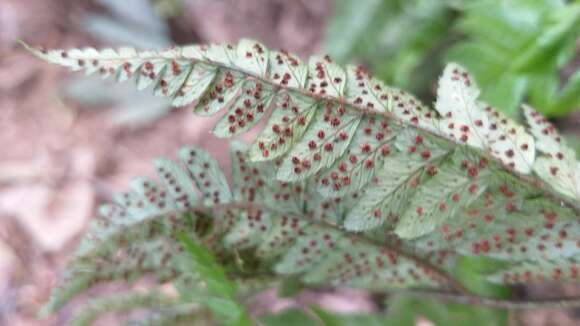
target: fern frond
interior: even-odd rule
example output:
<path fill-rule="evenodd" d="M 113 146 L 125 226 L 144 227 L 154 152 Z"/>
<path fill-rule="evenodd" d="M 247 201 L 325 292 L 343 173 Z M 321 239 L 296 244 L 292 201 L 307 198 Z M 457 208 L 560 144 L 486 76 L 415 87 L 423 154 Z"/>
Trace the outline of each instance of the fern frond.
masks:
<path fill-rule="evenodd" d="M 162 158 L 155 162 L 160 182 L 136 178 L 129 191 L 114 197 L 114 203 L 101 210 L 102 219 L 83 242 L 70 268 L 77 281 L 57 290 L 52 308 L 56 309 L 82 290 L 95 284 L 117 280 L 130 280 L 155 271 L 159 281 L 196 282 L 198 276 L 182 260 L 183 244 L 176 239 L 183 233 L 211 250 L 233 278 L 264 273 L 296 277 L 309 286 L 351 286 L 375 290 L 403 287 L 464 288 L 450 277 L 455 257 L 483 256 L 506 261 L 505 274 L 510 275 L 535 266 L 540 271 L 559 269 L 575 270 L 580 235 L 578 162 L 553 129 L 528 108 L 524 108 L 531 132 L 478 100 L 479 91 L 472 77 L 457 64 L 449 64 L 441 78 L 434 110 L 403 91 L 388 87 L 358 67 L 341 68 L 328 57 L 313 57 L 305 64 L 290 53 L 270 51 L 255 41 L 243 40 L 237 45 L 190 46 L 157 52 L 139 52 L 130 49 L 110 50 L 32 51 L 42 58 L 78 70 L 115 77 L 118 81 L 134 78 L 139 88 L 151 86 L 156 94 L 170 97 L 177 106 L 193 103 L 195 113 L 206 115 L 226 111 L 213 130 L 220 137 L 232 137 L 251 128 L 264 118 L 266 127 L 249 147 L 237 142 L 232 143 L 233 179 L 231 190 L 219 165 L 200 149 L 188 148 L 179 151 L 177 163 Z M 494 275 L 491 281 L 509 283 L 527 280 Z M 578 281 L 575 272 L 557 279 Z"/>
<path fill-rule="evenodd" d="M 479 255 L 514 261 L 512 273 L 531 264 L 553 268 L 559 268 L 551 264 L 563 262 L 575 269 L 574 250 L 580 237 L 578 221 L 570 217 L 565 221 L 557 215 L 566 216 L 566 210 L 545 199 L 532 201 L 509 217 L 511 221 L 493 221 L 488 218 L 498 207 L 480 202 L 482 213 L 465 212 L 459 224 L 452 226 L 445 224 L 440 229 L 408 242 L 392 241 L 373 230 L 351 235 L 341 227 L 342 217 L 348 210 L 326 202 L 315 187 L 294 187 L 303 196 L 292 196 L 297 202 L 290 206 L 281 204 L 290 200 L 282 195 L 292 185 L 272 178 L 276 164 L 252 163 L 243 144 L 233 143 L 233 170 L 240 172 L 235 174 L 233 197 L 229 201 L 186 209 L 177 205 L 184 191 L 176 191 L 177 182 L 168 182 L 148 194 L 147 201 L 118 201 L 114 215 L 102 216 L 104 220 L 133 220 L 132 225 L 107 223 L 108 229 L 92 229 L 96 234 L 105 233 L 106 238 L 90 238 L 93 250 L 80 249 L 70 266 L 70 282 L 64 282 L 62 288 L 56 292 L 48 308 L 55 310 L 88 287 L 121 279 L 129 281 L 150 273 L 157 273 L 159 282 L 175 280 L 176 284 L 193 284 L 206 279 L 209 272 L 198 271 L 189 263 L 184 264 L 180 234 L 187 234 L 207 246 L 229 266 L 234 277 L 250 273 L 272 273 L 298 276 L 305 284 L 360 287 L 375 290 L 403 287 L 436 288 L 455 286 L 447 274 L 453 269 L 453 259 L 459 255 Z M 200 149 L 187 148 L 179 151 L 180 158 L 186 153 L 203 159 L 198 168 L 186 173 L 193 163 L 188 159 L 177 165 L 167 160 L 157 160 L 173 167 L 172 175 L 188 176 L 178 184 L 205 184 L 192 179 L 200 176 L 200 171 L 212 171 L 218 181 L 223 175 L 215 163 Z M 442 179 L 431 177 L 431 182 L 449 186 L 448 180 L 461 172 L 441 169 L 438 173 Z M 410 223 L 421 216 L 409 216 L 408 224 L 400 223 L 396 227 L 417 227 L 421 230 L 432 229 L 428 221 Z M 540 207 L 552 225 L 530 221 L 529 214 Z M 170 212 L 159 213 L 159 196 L 173 205 Z M 449 216 L 441 213 L 428 218 L 449 221 Z M 158 169 L 159 177 L 171 180 L 166 169 Z M 431 193 L 437 198 L 449 193 L 445 188 Z M 511 283 L 512 279 L 492 276 L 490 280 Z M 198 266 L 208 269 L 211 264 L 206 262 Z M 221 193 L 230 194 L 230 189 L 222 188 Z M 236 252 L 236 263 L 232 264 L 232 254 Z M 560 279 L 574 280 L 571 275 Z M 150 190 L 154 182 L 147 180 Z M 369 201 L 364 194 L 361 201 Z M 464 157 L 457 154 L 455 160 Z M 433 208 L 439 212 L 439 204 Z"/>
<path fill-rule="evenodd" d="M 538 158 L 534 164 L 533 168 L 540 178 L 545 181 L 559 192 L 577 201 L 580 196 L 580 163 L 576 159 L 576 154 L 574 150 L 566 145 L 565 141 L 559 134 L 555 127 L 545 118 L 528 106 L 524 106 L 524 115 L 530 127 L 530 130 L 537 140 L 537 148 L 544 155 Z"/>
<path fill-rule="evenodd" d="M 463 145 L 478 149 L 482 156 L 492 158 L 517 175 L 530 174 L 536 160 L 534 138 L 513 121 L 478 100 L 479 92 L 474 80 L 458 64 L 449 65 L 441 78 L 435 110 L 426 107 L 408 93 L 387 86 L 372 77 L 361 68 L 353 67 L 341 68 L 328 57 L 312 57 L 306 64 L 287 52 L 268 51 L 261 43 L 244 39 L 236 46 L 226 44 L 196 45 L 162 51 L 137 51 L 125 48 L 117 50 L 31 50 L 43 59 L 74 69 L 113 77 L 120 81 L 131 78 L 135 80 L 139 88 L 151 86 L 156 94 L 172 98 L 175 105 L 194 103 L 194 111 L 200 114 L 213 114 L 224 109 L 228 110 L 213 130 L 219 137 L 230 137 L 245 131 L 258 123 L 263 117 L 268 116 L 268 125 L 252 146 L 252 161 L 269 160 L 284 157 L 278 173 L 280 179 L 288 181 L 302 180 L 319 172 L 325 171 L 346 154 L 364 146 L 364 153 L 373 152 L 385 142 L 380 134 L 388 134 L 388 130 L 373 132 L 371 122 L 376 121 L 382 125 L 418 129 L 443 139 L 456 147 Z M 339 194 L 358 188 L 368 177 L 356 178 L 346 175 L 342 183 L 334 182 L 332 187 L 340 188 Z M 367 143 L 364 137 L 354 137 L 356 130 L 365 130 L 371 128 L 369 136 L 378 137 L 379 144 Z M 357 166 L 346 166 L 347 174 L 357 174 Z M 377 164 L 367 159 L 370 170 L 375 171 Z M 358 161 L 364 161 L 364 155 Z"/>
<path fill-rule="evenodd" d="M 299 275 L 307 284 L 320 285 L 326 284 L 355 286 L 369 289 L 416 286 L 447 286 L 447 281 L 431 269 L 428 259 L 424 262 L 384 242 L 346 233 L 334 222 L 341 220 L 328 210 L 324 219 L 308 218 L 303 216 L 316 216 L 317 205 L 299 215 L 274 201 L 264 200 L 290 187 L 287 183 L 270 178 L 260 178 L 263 171 L 273 173 L 274 168 L 257 170 L 262 163 L 250 163 L 241 144 L 235 144 L 234 149 L 234 170 L 250 172 L 247 177 L 239 173 L 240 179 L 234 182 L 236 198 L 243 204 L 251 198 L 260 204 L 250 206 L 233 202 L 223 202 L 219 205 L 198 206 L 187 209 L 180 204 L 187 194 L 185 190 L 176 191 L 188 180 L 189 184 L 205 184 L 192 179 L 200 178 L 200 171 L 212 170 L 217 165 L 202 150 L 189 148 L 180 150 L 179 155 L 183 159 L 183 153 L 195 153 L 194 157 L 203 157 L 206 163 L 187 173 L 192 164 L 188 158 L 179 165 L 168 160 L 157 160 L 157 167 L 161 161 L 166 168 L 157 169 L 160 179 L 167 179 L 164 184 L 155 186 L 152 180 L 137 179 L 131 184 L 139 190 L 145 181 L 150 191 L 137 198 L 137 190 L 128 196 L 122 195 L 112 208 L 101 210 L 100 226 L 93 229 L 69 266 L 69 275 L 53 296 L 46 309 L 50 311 L 58 310 L 69 300 L 89 287 L 118 280 L 131 281 L 152 273 L 156 274 L 160 283 L 175 279 L 176 284 L 195 283 L 198 278 L 207 284 L 209 272 L 202 271 L 212 264 L 199 262 L 197 271 L 190 263 L 184 263 L 182 244 L 177 240 L 181 234 L 187 234 L 210 248 L 228 262 L 233 252 L 241 252 L 242 265 L 231 266 L 238 274 L 272 270 L 282 275 Z M 315 188 L 305 188 L 302 206 L 317 194 Z M 161 200 L 171 207 L 170 212 L 159 212 Z M 256 261 L 262 262 L 259 266 L 244 265 L 244 261 Z M 174 175 L 182 178 L 179 182 L 171 181 Z M 221 170 L 214 170 L 213 175 L 221 176 Z M 229 193 L 229 189 L 221 189 L 222 193 Z M 263 192 L 253 187 L 268 189 Z M 174 167 L 170 173 L 166 166 Z M 120 223 L 121 219 L 132 223 Z M 378 287 L 374 281 L 381 281 Z M 200 229 L 205 222 L 208 226 Z M 277 197 L 283 203 L 283 198 Z"/>
<path fill-rule="evenodd" d="M 54 291 L 44 309 L 43 314 L 46 315 L 58 310 L 70 300 L 90 287 L 120 280 L 131 283 L 143 276 L 151 274 L 156 275 L 159 284 L 177 277 L 175 263 L 175 253 L 180 251 L 167 240 L 159 238 L 144 242 L 143 236 L 139 237 L 134 231 L 133 234 L 118 234 L 115 240 L 108 244 L 109 249 L 83 256 L 78 255 L 70 264 L 61 287 Z M 128 244 L 133 239 L 134 243 Z"/>

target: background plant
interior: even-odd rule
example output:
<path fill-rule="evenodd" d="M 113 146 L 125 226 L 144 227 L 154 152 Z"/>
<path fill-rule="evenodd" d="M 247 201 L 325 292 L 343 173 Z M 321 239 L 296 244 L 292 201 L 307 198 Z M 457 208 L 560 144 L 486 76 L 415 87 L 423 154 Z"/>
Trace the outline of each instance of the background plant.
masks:
<path fill-rule="evenodd" d="M 424 99 L 431 99 L 430 83 L 446 61 L 456 61 L 468 68 L 475 76 L 483 91 L 483 99 L 507 114 L 516 116 L 518 105 L 526 101 L 548 116 L 564 116 L 580 106 L 580 76 L 574 67 L 577 54 L 577 42 L 580 31 L 580 8 L 578 3 L 573 1 L 530 0 L 504 1 L 487 0 L 465 1 L 366 1 L 362 3 L 348 0 L 336 1 L 336 13 L 329 26 L 326 49 L 341 62 L 358 60 L 369 65 L 379 78 L 398 86 L 412 90 Z"/>

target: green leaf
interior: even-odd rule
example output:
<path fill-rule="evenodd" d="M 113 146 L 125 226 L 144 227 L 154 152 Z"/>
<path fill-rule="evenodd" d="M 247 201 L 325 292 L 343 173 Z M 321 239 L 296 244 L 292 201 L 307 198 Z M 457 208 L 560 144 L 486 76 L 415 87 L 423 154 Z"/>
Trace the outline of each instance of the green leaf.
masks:
<path fill-rule="evenodd" d="M 550 19 L 552 24 L 541 33 L 537 38 L 536 44 L 520 56 L 514 64 L 514 70 L 519 71 L 527 71 L 535 69 L 535 67 L 544 65 L 546 61 L 548 61 L 557 53 L 563 42 L 570 41 L 568 36 L 573 36 L 578 30 L 577 26 L 580 21 L 580 4 L 571 4 L 552 13 L 553 17 Z"/>
<path fill-rule="evenodd" d="M 526 92 L 528 79 L 522 76 L 514 74 L 506 75 L 499 77 L 493 85 L 488 85 L 485 90 L 485 94 L 482 98 L 491 105 L 498 108 L 502 108 L 501 112 L 505 112 L 509 116 L 516 116 L 518 105 L 522 103 Z"/>
<path fill-rule="evenodd" d="M 318 104 L 311 98 L 297 94 L 280 94 L 273 102 L 273 109 L 272 115 L 261 133 L 254 142 L 250 150 L 251 159 L 255 161 L 263 161 L 277 158 L 287 153 L 294 145 L 300 141 L 316 112 Z"/>
<path fill-rule="evenodd" d="M 292 297 L 299 293 L 304 289 L 304 286 L 300 280 L 296 277 L 290 277 L 282 280 L 281 284 L 278 288 L 277 295 L 282 298 L 288 297 Z"/>
<path fill-rule="evenodd" d="M 373 46 L 376 37 L 367 37 L 371 32 L 371 35 L 377 35 L 380 31 L 380 24 L 395 6 L 387 2 L 379 0 L 366 1 L 362 3 L 346 0 L 340 0 L 335 3 L 333 18 L 328 27 L 327 33 L 326 50 L 334 56 L 340 61 L 343 61 L 350 56 L 356 51 L 358 46 L 363 43 L 367 46 Z"/>
<path fill-rule="evenodd" d="M 537 107 L 545 108 L 549 108 L 553 102 L 556 96 L 558 90 L 559 84 L 559 77 L 552 74 L 541 74 L 530 78 L 528 85 L 529 89 L 530 102 L 536 103 Z"/>
<path fill-rule="evenodd" d="M 458 21 L 457 30 L 467 35 L 467 39 L 456 44 L 447 51 L 447 59 L 463 64 L 472 72 L 482 87 L 484 100 L 511 116 L 515 116 L 517 108 L 529 94 L 532 105 L 548 115 L 560 115 L 570 111 L 569 104 L 558 110 L 553 109 L 558 100 L 553 96 L 554 84 L 546 90 L 544 84 L 535 85 L 537 79 L 555 81 L 562 67 L 573 58 L 574 45 L 580 31 L 577 27 L 580 16 L 579 4 L 567 4 L 561 1 L 532 1 L 520 0 L 497 3 L 493 1 L 479 0 L 467 3 L 465 13 Z M 565 88 L 566 85 L 558 85 L 554 88 Z M 547 93 L 544 97 L 542 91 Z"/>
<path fill-rule="evenodd" d="M 179 236 L 180 241 L 185 247 L 191 258 L 189 265 L 190 270 L 195 273 L 201 282 L 203 282 L 207 294 L 200 294 L 204 297 L 192 297 L 190 300 L 196 301 L 207 307 L 218 316 L 226 325 L 251 325 L 246 313 L 245 308 L 238 303 L 235 298 L 237 291 L 236 284 L 227 277 L 225 271 L 221 265 L 217 263 L 208 249 L 194 242 L 187 235 L 183 234 Z M 181 291 L 188 291 L 188 289 L 182 289 Z"/>
<path fill-rule="evenodd" d="M 333 313 L 314 306 L 310 309 L 323 323 L 325 325 L 348 326 L 363 326 L 396 325 L 389 316 L 383 316 L 379 314 L 367 314 L 353 314 Z"/>
<path fill-rule="evenodd" d="M 580 71 L 578 71 L 569 78 L 568 82 L 564 88 L 556 95 L 555 99 L 551 102 L 551 106 L 545 106 L 550 107 L 550 111 L 556 116 L 564 116 L 574 111 L 577 111 L 580 107 Z"/>
<path fill-rule="evenodd" d="M 389 301 L 392 306 L 389 310 L 389 318 L 395 321 L 393 325 L 414 325 L 418 315 L 432 322 L 436 325 L 462 325 L 469 326 L 475 323 L 478 325 L 508 325 L 508 319 L 507 312 L 494 309 L 480 308 L 466 305 L 452 304 L 443 304 L 434 300 L 424 299 L 416 299 L 400 295 Z"/>
<path fill-rule="evenodd" d="M 506 263 L 484 257 L 462 257 L 458 262 L 455 268 L 455 275 L 470 291 L 487 297 L 500 298 L 509 298 L 511 292 L 509 288 L 499 285 L 490 283 L 485 276 L 493 273 L 506 267 Z"/>
<path fill-rule="evenodd" d="M 438 44 L 446 41 L 449 28 L 454 17 L 449 9 L 447 1 L 364 1 L 343 0 L 335 2 L 333 16 L 328 26 L 325 42 L 325 50 L 342 63 L 353 61 L 364 63 L 383 80 L 408 89 L 415 90 L 427 88 L 430 80 L 436 75 L 438 67 L 432 63 L 439 61 Z"/>
<path fill-rule="evenodd" d="M 232 297 L 235 295 L 236 291 L 235 285 L 229 281 L 223 269 L 214 260 L 209 251 L 191 240 L 184 235 L 180 236 L 181 243 L 185 246 L 192 259 L 190 268 L 198 273 L 203 280 L 207 282 L 208 290 L 212 293 L 224 297 Z"/>
<path fill-rule="evenodd" d="M 315 326 L 320 326 L 321 324 L 312 317 L 307 315 L 303 311 L 295 309 L 287 310 L 280 313 L 276 314 L 265 315 L 260 318 L 261 322 L 268 326 L 290 326 L 294 325 Z"/>

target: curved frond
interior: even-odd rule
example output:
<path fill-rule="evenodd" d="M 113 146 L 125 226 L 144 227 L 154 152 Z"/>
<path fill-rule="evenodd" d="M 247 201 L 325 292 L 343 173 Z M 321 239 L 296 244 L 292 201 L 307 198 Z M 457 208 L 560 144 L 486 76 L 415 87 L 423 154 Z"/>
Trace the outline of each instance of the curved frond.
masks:
<path fill-rule="evenodd" d="M 328 57 L 313 57 L 306 63 L 284 51 L 270 51 L 256 41 L 243 40 L 236 44 L 194 45 L 162 51 L 137 51 L 132 49 L 32 50 L 40 58 L 78 70 L 114 77 L 119 81 L 133 79 L 139 88 L 151 87 L 155 94 L 171 98 L 176 106 L 192 104 L 194 112 L 201 115 L 223 114 L 212 131 L 219 137 L 232 137 L 248 130 L 264 119 L 264 128 L 251 145 L 232 142 L 232 184 L 231 188 L 219 166 L 205 151 L 186 147 L 179 152 L 177 162 L 161 158 L 155 161 L 159 182 L 141 178 L 132 182 L 129 191 L 115 196 L 112 204 L 102 207 L 100 219 L 85 239 L 70 266 L 70 279 L 55 294 L 50 308 L 57 309 L 89 286 L 117 280 L 133 280 L 153 272 L 160 283 L 172 280 L 181 285 L 185 279 L 196 284 L 201 280 L 191 264 L 184 264 L 181 236 L 186 235 L 212 252 L 235 280 L 252 275 L 292 276 L 310 286 L 347 286 L 378 290 L 396 287 L 463 289 L 451 276 L 455 259 L 462 256 L 483 256 L 504 261 L 506 268 L 490 278 L 493 282 L 512 283 L 548 279 L 578 281 L 576 259 L 580 237 L 580 164 L 553 127 L 529 107 L 523 109 L 530 128 L 518 124 L 479 100 L 479 89 L 471 76 L 457 64 L 448 65 L 439 81 L 438 100 L 431 109 L 410 94 L 383 84 L 358 67 L 341 68 Z"/>

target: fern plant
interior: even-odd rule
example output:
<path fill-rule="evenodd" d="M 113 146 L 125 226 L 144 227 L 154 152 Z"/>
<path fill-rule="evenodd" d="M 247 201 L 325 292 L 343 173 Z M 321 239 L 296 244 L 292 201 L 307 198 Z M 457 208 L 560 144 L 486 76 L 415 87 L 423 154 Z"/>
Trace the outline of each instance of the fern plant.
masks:
<path fill-rule="evenodd" d="M 95 285 L 121 280 L 130 283 L 145 275 L 156 275 L 157 287 L 145 293 L 135 291 L 96 300 L 77 320 L 92 321 L 100 312 L 145 307 L 152 309 L 142 323 L 194 318 L 207 308 L 231 322 L 249 322 L 236 300 L 240 298 L 229 278 L 247 290 L 249 282 L 258 280 L 262 285 L 291 278 L 308 287 L 353 287 L 377 291 L 401 290 L 439 296 L 444 299 L 500 307 L 526 307 L 544 304 L 577 305 L 580 298 L 531 299 L 523 302 L 480 297 L 470 291 L 453 276 L 454 263 L 462 257 L 484 257 L 503 262 L 501 269 L 486 276 L 490 282 L 510 284 L 546 281 L 577 282 L 580 246 L 580 164 L 553 126 L 530 107 L 523 108 L 527 129 L 479 100 L 477 83 L 459 64 L 448 64 L 439 80 L 438 97 L 433 109 L 406 92 L 383 84 L 360 67 L 336 65 L 328 56 L 313 56 L 307 63 L 285 51 L 271 51 L 256 41 L 244 39 L 237 44 L 192 45 L 163 51 L 73 49 L 63 50 L 29 49 L 39 57 L 50 62 L 123 81 L 133 79 L 139 89 L 152 88 L 155 94 L 169 98 L 176 107 L 192 104 L 195 114 L 208 115 L 225 112 L 212 131 L 218 137 L 234 137 L 264 121 L 265 127 L 250 146 L 233 140 L 231 154 L 233 166 L 231 186 L 216 161 L 201 149 L 189 146 L 179 151 L 177 160 L 161 159 L 154 161 L 159 180 L 136 178 L 127 192 L 115 195 L 112 203 L 103 206 L 97 219 L 69 265 L 66 277 L 45 308 L 49 314 Z M 178 293 L 164 291 L 166 282 L 174 285 Z"/>

